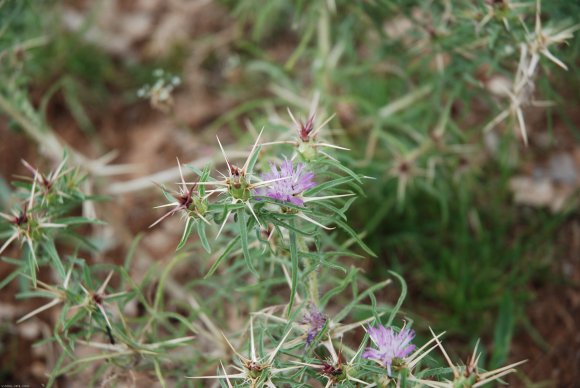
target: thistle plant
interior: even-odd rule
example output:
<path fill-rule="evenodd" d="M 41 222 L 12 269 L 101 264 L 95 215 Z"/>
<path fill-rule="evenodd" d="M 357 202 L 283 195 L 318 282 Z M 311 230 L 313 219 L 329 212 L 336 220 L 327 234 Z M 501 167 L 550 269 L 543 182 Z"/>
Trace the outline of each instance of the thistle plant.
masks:
<path fill-rule="evenodd" d="M 255 345 L 253 323 L 250 319 L 250 358 L 245 357 L 238 352 L 224 336 L 224 338 L 242 365 L 242 368 L 234 367 L 239 373 L 230 375 L 218 376 L 188 377 L 194 379 L 211 379 L 224 377 L 229 381 L 231 379 L 242 379 L 244 385 L 252 387 L 277 387 L 272 381 L 280 374 L 299 368 L 298 366 L 292 366 L 284 368 L 274 368 L 273 363 L 278 353 L 289 333 L 280 340 L 276 348 L 271 351 L 269 355 L 259 358 L 257 356 L 256 343 Z M 222 369 L 225 369 L 222 364 Z"/>
<path fill-rule="evenodd" d="M 511 337 L 502 316 L 497 321 L 491 360 L 475 349 L 465 365 L 453 363 L 442 344 L 445 332 L 426 332 L 431 321 L 454 330 L 474 314 L 452 320 L 438 319 L 438 310 L 426 319 L 403 308 L 408 292 L 406 280 L 390 268 L 408 269 L 407 259 L 421 260 L 422 266 L 406 273 L 413 278 L 413 296 L 428 287 L 434 310 L 452 308 L 489 309 L 506 280 L 496 272 L 505 270 L 511 284 L 521 285 L 520 269 L 511 259 L 481 270 L 476 260 L 453 261 L 455 243 L 465 255 L 499 255 L 508 247 L 519 254 L 519 245 L 495 237 L 507 235 L 504 225 L 494 234 L 487 229 L 490 218 L 481 212 L 479 173 L 498 170 L 503 180 L 513 171 L 502 171 L 500 148 L 489 151 L 480 139 L 492 136 L 515 155 L 520 142 L 533 144 L 525 109 L 552 106 L 552 102 L 542 101 L 543 75 L 566 70 L 573 62 L 559 55 L 560 46 L 573 40 L 577 24 L 545 25 L 540 1 L 518 4 L 507 1 L 445 2 L 440 4 L 328 1 L 322 2 L 272 2 L 257 11 L 251 2 L 221 2 L 238 18 L 236 28 L 250 31 L 254 39 L 235 49 L 246 75 L 263 76 L 270 97 L 242 105 L 209 124 L 211 156 L 200 158 L 189 153 L 176 159 L 174 168 L 112 185 L 107 176 L 130 170 L 125 165 L 110 165 L 114 154 L 93 160 L 76 151 L 49 127 L 43 105 L 28 97 L 26 72 L 14 64 L 0 72 L 0 108 L 22 132 L 43 148 L 45 159 L 38 166 L 22 161 L 26 176 L 17 176 L 0 215 L 1 260 L 10 269 L 0 284 L 27 303 L 13 323 L 48 322 L 37 347 L 51 348 L 42 384 L 54 386 L 80 381 L 88 385 L 274 387 L 479 387 L 513 374 L 523 361 L 504 366 Z M 192 135 L 176 112 L 180 78 L 162 70 L 154 73 L 155 81 L 136 92 L 160 112 L 175 114 L 172 130 Z M 104 203 L 121 200 L 118 194 L 139 191 L 144 199 L 149 192 L 166 201 L 154 207 L 128 201 L 127 212 L 145 217 L 149 228 L 134 236 L 130 227 L 112 216 Z M 285 27 L 290 14 L 298 43 L 283 64 L 270 62 L 257 45 L 261 34 Z M 0 34 L 0 58 L 11 53 Z M 177 238 L 167 251 L 158 241 L 171 241 L 171 235 Z M 498 314 L 517 310 L 507 301 Z M 34 41 L 25 46 L 31 51 L 44 41 Z M 501 87 L 489 86 L 501 76 Z M 244 93 L 255 93 L 253 84 Z"/>
<path fill-rule="evenodd" d="M 24 160 L 23 165 L 33 174 L 32 178 L 26 176 L 26 180 L 18 185 L 21 190 L 18 196 L 27 198 L 21 204 L 19 210 L 13 210 L 11 214 L 0 212 L 1 216 L 9 230 L 4 232 L 8 237 L 0 248 L 0 255 L 15 241 L 20 242 L 21 247 L 25 247 L 27 260 L 18 264 L 24 269 L 26 268 L 33 283 L 36 287 L 37 272 L 39 268 L 39 260 L 46 262 L 45 258 L 52 261 L 60 275 L 64 277 L 64 267 L 56 251 L 54 243 L 55 233 L 68 231 L 69 227 L 76 224 L 92 223 L 92 220 L 66 216 L 74 206 L 78 206 L 88 199 L 79 189 L 83 179 L 78 170 L 63 171 L 66 161 L 66 156 L 55 170 L 46 177 Z M 39 259 L 39 253 L 43 256 Z"/>
<path fill-rule="evenodd" d="M 412 376 L 409 380 L 425 386 L 437 388 L 452 387 L 481 387 L 492 381 L 500 380 L 504 376 L 509 374 L 515 372 L 515 367 L 526 362 L 527 360 L 520 361 L 491 371 L 481 371 L 478 366 L 479 359 L 482 354 L 477 354 L 477 349 L 479 342 L 476 344 L 472 354 L 468 360 L 466 365 L 462 366 L 458 366 L 453 364 L 438 338 L 434 336 L 434 339 L 444 356 L 453 374 L 453 381 L 435 381 L 422 379 Z"/>
<path fill-rule="evenodd" d="M 394 275 L 402 284 L 402 293 L 396 306 L 376 302 L 375 294 L 390 284 L 390 279 L 371 286 L 359 277 L 359 271 L 340 264 L 341 257 L 352 255 L 337 243 L 334 227 L 347 233 L 367 254 L 373 254 L 346 222 L 346 212 L 358 194 L 364 178 L 344 166 L 332 155 L 321 153 L 299 162 L 282 155 L 277 157 L 260 143 L 262 131 L 256 138 L 241 168 L 229 160 L 219 139 L 227 170 L 220 180 L 210 177 L 210 166 L 200 170 L 177 162 L 180 180 L 177 193 L 170 194 L 162 185 L 162 191 L 168 200 L 169 211 L 151 225 L 154 226 L 179 212 L 185 219 L 182 235 L 174 263 L 195 252 L 215 252 L 215 244 L 223 243 L 205 276 L 211 281 L 223 282 L 217 276 L 228 280 L 222 285 L 235 294 L 230 285 L 232 276 L 271 291 L 277 284 L 269 280 L 282 279 L 290 291 L 279 293 L 285 297 L 266 297 L 257 305 L 249 304 L 243 308 L 249 323 L 249 357 L 243 356 L 245 340 L 221 332 L 229 329 L 198 310 L 203 306 L 189 295 L 193 289 L 178 292 L 190 301 L 194 323 L 188 324 L 185 317 L 163 310 L 162 294 L 158 291 L 152 303 L 143 296 L 142 286 L 132 280 L 125 267 L 109 270 L 102 283 L 95 280 L 96 271 L 74 256 L 62 265 L 56 246 L 51 251 L 55 261 L 43 262 L 51 266 L 58 260 L 62 286 L 39 281 L 35 291 L 23 294 L 29 297 L 46 296 L 52 300 L 22 316 L 21 323 L 60 306 L 61 310 L 54 334 L 63 351 L 59 366 L 51 374 L 49 384 L 58 376 L 78 373 L 93 361 L 114 357 L 118 365 L 137 363 L 139 368 L 153 368 L 160 382 L 164 383 L 168 372 L 175 379 L 220 379 L 229 386 L 275 387 L 281 384 L 308 384 L 313 380 L 322 380 L 328 386 L 350 383 L 368 386 L 399 384 L 411 380 L 425 356 L 433 349 L 428 342 L 412 355 L 414 332 L 404 327 L 398 335 L 392 327 L 406 293 L 405 283 L 398 275 Z M 50 239 L 50 235 L 35 233 L 23 228 L 38 211 L 51 216 L 65 210 L 52 210 L 73 197 L 69 194 L 61 196 L 62 200 L 33 201 L 48 196 L 59 187 L 57 180 L 77 173 L 61 164 L 49 178 L 39 177 L 38 171 L 26 164 L 27 169 L 34 173 L 31 184 L 22 186 L 28 191 L 27 212 L 7 219 L 15 230 L 5 246 L 22 234 L 33 257 L 42 256 L 45 252 L 36 253 L 38 241 Z M 184 359 L 176 359 L 185 373 L 179 377 L 168 370 L 164 360 L 171 348 L 187 344 L 190 349 Z M 126 316 L 123 308 L 133 299 L 139 300 L 152 315 L 142 318 Z M 331 298 L 344 293 L 350 286 L 352 301 L 338 311 L 325 313 Z M 196 364 L 215 365 L 219 374 L 186 373 L 190 359 L 197 359 Z M 180 289 L 170 275 L 174 264 L 170 264 L 156 281 Z M 177 320 L 174 337 L 160 340 L 158 336 L 169 323 L 169 319 Z M 365 330 L 376 347 L 366 347 L 354 334 Z M 62 216 L 54 220 L 64 224 L 40 222 L 38 227 L 67 226 L 72 222 Z M 94 354 L 86 358 L 77 358 L 74 351 L 80 345 Z M 110 286 L 115 274 L 121 275 L 121 288 L 113 291 Z M 197 176 L 194 182 L 186 182 L 185 169 Z M 213 346 L 213 356 L 204 355 L 204 346 Z M 197 225 L 198 239 L 191 241 L 193 225 Z M 196 349 L 194 334 L 200 334 L 200 348 Z M 351 316 L 355 310 L 365 317 L 353 320 Z M 257 340 L 255 326 L 258 322 L 261 328 Z M 206 236 L 206 229 L 215 236 L 214 241 Z M 78 198 L 84 198 L 75 188 L 71 188 Z M 367 299 L 372 302 L 369 307 L 361 303 Z"/>

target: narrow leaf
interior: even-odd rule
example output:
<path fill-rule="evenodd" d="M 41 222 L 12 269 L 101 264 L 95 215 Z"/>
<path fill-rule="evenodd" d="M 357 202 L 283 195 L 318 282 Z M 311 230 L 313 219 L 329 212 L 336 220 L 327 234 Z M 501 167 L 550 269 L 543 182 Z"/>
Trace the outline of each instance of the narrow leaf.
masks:
<path fill-rule="evenodd" d="M 205 228 L 205 223 L 203 222 L 198 222 L 197 225 L 197 232 L 201 242 L 203 246 L 207 253 L 211 253 L 211 247 L 207 238 Z"/>
<path fill-rule="evenodd" d="M 240 234 L 242 249 L 245 261 L 248 268 L 254 275 L 258 275 L 256 270 L 252 262 L 252 258 L 250 254 L 249 245 L 249 237 L 248 233 L 245 209 L 238 209 L 237 214 L 237 219 L 240 229 Z"/>
<path fill-rule="evenodd" d="M 53 240 L 49 239 L 42 243 L 42 247 L 48 256 L 51 260 L 61 279 L 66 279 L 66 271 L 59 256 L 55 246 Z"/>
<path fill-rule="evenodd" d="M 334 223 L 335 223 L 342 229 L 352 237 L 363 250 L 371 256 L 373 257 L 377 257 L 375 253 L 362 241 L 356 232 L 345 223 L 341 220 L 337 218 L 338 219 L 333 219 Z"/>
<path fill-rule="evenodd" d="M 287 315 L 289 315 L 292 309 L 296 293 L 297 286 L 298 272 L 298 251 L 297 247 L 296 234 L 293 230 L 289 230 L 290 255 L 291 259 L 291 288 L 290 299 L 288 305 L 287 311 Z M 291 224 L 295 223 L 292 219 Z"/>
<path fill-rule="evenodd" d="M 178 251 L 183 248 L 192 232 L 194 223 L 195 223 L 193 218 L 189 217 L 187 217 L 187 219 L 183 234 L 179 243 L 176 249 L 176 251 Z"/>
<path fill-rule="evenodd" d="M 393 271 L 389 271 L 389 273 L 396 277 L 399 281 L 401 284 L 401 293 L 396 304 L 391 313 L 389 317 L 389 319 L 387 323 L 387 326 L 391 326 L 392 323 L 396 315 L 400 309 L 407 294 L 407 286 L 405 281 L 400 275 Z"/>
<path fill-rule="evenodd" d="M 224 251 L 218 258 L 210 268 L 208 272 L 204 277 L 204 279 L 206 279 L 213 275 L 213 274 L 221 263 L 229 254 L 233 249 L 234 247 L 239 241 L 241 237 L 240 234 L 230 241 L 230 242 L 226 247 Z"/>

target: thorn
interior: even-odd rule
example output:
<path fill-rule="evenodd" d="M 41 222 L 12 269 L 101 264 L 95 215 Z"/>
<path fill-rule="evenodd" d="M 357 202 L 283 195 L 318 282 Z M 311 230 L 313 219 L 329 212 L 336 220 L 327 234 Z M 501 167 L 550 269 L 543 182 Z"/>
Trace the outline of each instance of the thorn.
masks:
<path fill-rule="evenodd" d="M 232 171 L 231 170 L 231 166 L 228 159 L 223 147 L 220 141 L 218 136 L 216 135 L 217 140 L 222 153 L 226 162 L 228 168 L 228 172 Z"/>

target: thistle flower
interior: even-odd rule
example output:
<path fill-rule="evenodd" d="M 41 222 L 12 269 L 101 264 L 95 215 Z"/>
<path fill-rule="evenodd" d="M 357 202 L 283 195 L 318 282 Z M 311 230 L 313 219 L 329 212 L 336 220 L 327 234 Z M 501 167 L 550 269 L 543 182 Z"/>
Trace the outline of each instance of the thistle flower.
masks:
<path fill-rule="evenodd" d="M 262 226 L 251 204 L 251 200 L 255 199 L 256 194 L 270 197 L 300 206 L 307 202 L 349 196 L 353 193 L 346 194 L 303 198 L 298 196 L 308 189 L 316 185 L 312 180 L 314 176 L 312 173 L 305 173 L 301 164 L 295 170 L 291 161 L 286 161 L 279 172 L 275 166 L 272 166 L 272 173 L 265 175 L 271 179 L 260 179 L 256 182 L 252 182 L 253 177 L 253 170 L 262 144 L 259 143 L 263 129 L 259 134 L 244 164 L 241 168 L 235 165 L 231 164 L 219 139 L 217 139 L 228 169 L 228 175 L 221 174 L 224 180 L 212 180 L 205 182 L 184 182 L 187 184 L 212 186 L 217 187 L 210 192 L 227 195 L 233 204 L 241 203 L 245 204 L 259 225 Z M 331 229 L 319 223 L 301 212 L 297 212 L 297 216 L 325 229 Z M 232 211 L 228 210 L 216 237 L 220 235 Z"/>
<path fill-rule="evenodd" d="M 314 176 L 313 172 L 305 172 L 303 163 L 299 163 L 294 167 L 292 160 L 285 160 L 280 167 L 280 171 L 276 166 L 271 163 L 271 172 L 267 173 L 262 176 L 263 181 L 269 184 L 256 191 L 256 195 L 271 198 L 302 207 L 305 203 L 341 197 L 352 196 L 352 193 L 346 194 L 334 195 L 315 197 L 303 197 L 302 194 L 307 190 L 316 186 L 316 184 L 313 180 Z M 307 221 L 324 229 L 330 230 L 332 229 L 321 224 L 308 216 L 302 211 L 296 211 L 296 209 L 290 210 L 299 217 Z"/>
<path fill-rule="evenodd" d="M 568 71 L 568 68 L 562 61 L 549 51 L 550 46 L 554 46 L 565 43 L 568 40 L 573 38 L 573 35 L 576 30 L 580 29 L 580 24 L 565 28 L 559 29 L 547 27 L 543 28 L 540 16 L 541 12 L 541 0 L 536 0 L 536 18 L 535 29 L 529 43 L 531 58 L 528 70 L 528 73 L 530 77 L 534 74 L 537 65 L 542 55 L 563 69 Z"/>
<path fill-rule="evenodd" d="M 295 129 L 297 137 L 293 140 L 282 140 L 264 143 L 261 145 L 290 144 L 296 147 L 297 152 L 304 160 L 309 161 L 313 160 L 320 153 L 329 158 L 336 161 L 336 159 L 319 148 L 331 148 L 343 150 L 350 150 L 347 148 L 335 145 L 318 139 L 319 132 L 334 118 L 334 114 L 323 121 L 320 125 L 316 126 L 316 112 L 320 95 L 317 93 L 311 102 L 309 116 L 305 121 L 299 120 L 295 117 L 289 108 L 287 110 Z"/>
<path fill-rule="evenodd" d="M 355 363 L 359 356 L 362 350 L 361 346 L 348 363 L 345 359 L 340 348 L 337 353 L 330 335 L 322 344 L 327 350 L 330 355 L 326 360 L 322 360 L 321 364 L 308 363 L 293 361 L 296 364 L 312 368 L 318 371 L 318 373 L 328 380 L 325 388 L 340 384 L 341 385 L 347 382 L 347 380 L 353 382 L 357 386 L 361 385 L 367 387 L 373 387 L 375 384 L 368 383 L 357 378 L 352 375 L 356 373 Z"/>
<path fill-rule="evenodd" d="M 532 101 L 534 84 L 528 72 L 529 62 L 528 47 L 522 43 L 520 46 L 520 58 L 515 78 L 512 84 L 511 90 L 504 90 L 510 99 L 510 103 L 508 107 L 501 112 L 489 123 L 484 127 L 483 131 L 487 132 L 505 120 L 509 118 L 517 120 L 517 121 L 524 144 L 528 144 L 527 130 L 524 118 L 523 108 L 529 105 L 540 105 L 543 103 Z"/>
<path fill-rule="evenodd" d="M 89 316 L 92 315 L 93 310 L 99 310 L 106 322 L 107 326 L 107 333 L 113 345 L 116 344 L 112 335 L 112 326 L 109 320 L 105 306 L 106 300 L 120 296 L 125 294 L 125 292 L 121 292 L 113 294 L 106 294 L 105 291 L 108 284 L 114 272 L 110 271 L 106 279 L 96 291 L 89 290 L 80 284 L 81 288 L 86 295 L 86 298 L 81 307 L 87 307 L 89 312 Z"/>
<path fill-rule="evenodd" d="M 56 180 L 60 178 L 65 172 L 63 168 L 67 161 L 66 156 L 58 166 L 55 171 L 51 172 L 48 176 L 42 174 L 25 160 L 21 159 L 22 164 L 24 165 L 26 169 L 30 171 L 33 175 L 33 179 L 37 180 L 40 186 L 46 195 L 54 186 Z M 64 193 L 58 193 L 62 195 Z"/>
<path fill-rule="evenodd" d="M 394 161 L 388 171 L 389 175 L 397 179 L 398 182 L 397 187 L 397 199 L 400 203 L 404 202 L 407 189 L 413 182 L 415 178 L 428 175 L 426 171 L 418 166 L 418 159 L 420 158 L 427 148 L 429 143 L 423 143 L 425 144 L 406 154 L 395 153 Z"/>
<path fill-rule="evenodd" d="M 239 353 L 224 335 L 223 338 L 234 354 L 240 361 L 244 368 L 236 366 L 232 366 L 238 373 L 222 376 L 218 375 L 210 376 L 201 376 L 185 377 L 189 379 L 218 379 L 225 378 L 231 387 L 230 379 L 240 379 L 244 381 L 245 385 L 253 388 L 258 387 L 263 387 L 276 388 L 271 378 L 275 378 L 280 374 L 300 368 L 300 366 L 295 366 L 280 368 L 274 367 L 274 361 L 282 346 L 285 342 L 291 331 L 287 332 L 276 347 L 269 355 L 262 357 L 258 357 L 254 338 L 253 317 L 250 320 L 250 358 L 246 357 Z"/>
<path fill-rule="evenodd" d="M 179 188 L 179 192 L 173 194 L 174 201 L 173 201 L 168 204 L 158 206 L 155 208 L 169 207 L 173 206 L 173 209 L 172 209 L 149 226 L 150 228 L 156 225 L 165 219 L 181 211 L 182 211 L 189 217 L 195 216 L 201 219 L 208 224 L 210 223 L 204 218 L 203 213 L 207 210 L 206 197 L 201 193 L 205 194 L 205 188 L 201 187 L 199 195 L 193 192 L 195 191 L 197 185 L 194 184 L 190 189 L 188 189 L 183 176 L 181 165 L 178 158 L 177 160 L 181 181 L 181 187 Z"/>
<path fill-rule="evenodd" d="M 363 358 L 374 360 L 384 367 L 388 369 L 388 375 L 392 376 L 392 365 L 401 366 L 403 359 L 409 355 L 415 349 L 415 345 L 409 344 L 415 336 L 415 332 L 411 329 L 403 328 L 398 334 L 392 329 L 382 325 L 375 328 L 369 326 L 368 332 L 372 341 L 378 349 L 371 348 L 367 348 L 363 354 Z"/>
<path fill-rule="evenodd" d="M 262 180 L 272 182 L 270 186 L 260 190 L 265 196 L 285 202 L 289 202 L 300 207 L 304 205 L 304 200 L 300 197 L 303 192 L 315 186 L 314 177 L 314 173 L 310 172 L 306 172 L 302 163 L 298 163 L 294 166 L 291 160 L 285 160 L 280 167 L 280 171 L 274 164 L 270 164 L 271 172 L 262 175 Z"/>
<path fill-rule="evenodd" d="M 441 351 L 450 368 L 453 373 L 453 381 L 448 380 L 444 382 L 420 379 L 413 376 L 408 377 L 410 381 L 426 386 L 436 388 L 452 388 L 456 387 L 475 388 L 483 386 L 493 381 L 497 380 L 506 375 L 516 371 L 515 367 L 528 361 L 526 360 L 521 361 L 490 371 L 483 371 L 478 368 L 479 359 L 482 353 L 477 353 L 479 342 L 477 342 L 472 354 L 469 358 L 466 365 L 462 365 L 458 366 L 453 363 L 438 338 L 431 329 L 433 338 L 430 342 L 434 340 Z"/>
<path fill-rule="evenodd" d="M 299 345 L 303 343 L 305 338 L 308 339 L 311 330 L 315 328 L 317 321 L 325 320 L 324 323 L 318 323 L 321 328 L 327 326 L 327 334 L 329 338 L 341 340 L 347 332 L 363 327 L 376 319 L 375 315 L 352 323 L 341 323 L 348 315 L 352 309 L 352 304 L 347 305 L 334 316 L 329 317 L 319 311 L 317 307 L 314 307 L 317 314 L 313 314 L 312 308 L 313 304 L 311 302 L 310 310 L 305 313 L 301 322 L 297 321 L 289 320 L 287 316 L 279 316 L 274 313 L 283 306 L 278 306 L 268 307 L 254 314 L 276 322 L 292 326 L 304 334 L 295 338 L 286 344 L 286 348 L 291 348 Z M 388 279 L 373 286 L 363 291 L 363 294 L 368 295 L 375 291 L 383 288 L 392 282 Z M 281 267 L 286 277 L 288 285 L 291 289 L 291 281 L 286 269 Z M 297 291 L 296 298 L 299 304 L 302 299 Z M 381 316 L 385 313 L 382 312 L 377 315 Z"/>
<path fill-rule="evenodd" d="M 487 13 L 476 26 L 476 30 L 478 34 L 479 34 L 483 27 L 489 22 L 493 19 L 497 19 L 502 21 L 507 31 L 510 31 L 509 17 L 514 14 L 517 9 L 530 6 L 530 4 L 522 3 L 512 3 L 508 0 L 486 0 L 484 5 L 487 9 Z"/>
<path fill-rule="evenodd" d="M 324 327 L 327 321 L 327 317 L 321 312 L 315 304 L 311 304 L 309 308 L 303 316 L 302 323 L 308 327 L 308 331 L 306 341 L 307 345 L 310 345 L 311 343 Z"/>
<path fill-rule="evenodd" d="M 33 212 L 36 189 L 37 177 L 35 176 L 30 192 L 30 196 L 28 200 L 23 206 L 21 211 L 14 211 L 12 215 L 0 212 L 0 217 L 5 219 L 9 223 L 12 230 L 12 234 L 3 244 L 0 248 L 0 255 L 14 240 L 19 240 L 22 246 L 26 243 L 29 248 L 34 266 L 31 267 L 31 276 L 34 286 L 36 286 L 36 270 L 38 267 L 36 256 L 36 242 L 42 239 L 46 236 L 46 229 L 55 228 L 66 228 L 66 225 L 62 224 L 51 223 L 47 218 L 38 216 Z"/>
<path fill-rule="evenodd" d="M 562 61 L 549 51 L 549 47 L 564 43 L 568 40 L 573 38 L 573 33 L 580 28 L 580 24 L 570 27 L 558 30 L 553 28 L 543 28 L 540 16 L 541 12 L 541 1 L 536 0 L 536 20 L 534 32 L 528 39 L 528 44 L 520 44 L 520 58 L 515 78 L 513 83 L 512 90 L 506 90 L 507 95 L 510 97 L 510 106 L 495 117 L 483 130 L 486 131 L 491 129 L 509 117 L 516 118 L 520 129 L 521 135 L 525 145 L 528 145 L 527 131 L 522 108 L 528 105 L 539 106 L 549 106 L 553 104 L 548 101 L 533 101 L 534 78 L 541 56 L 545 57 L 566 71 L 568 68 Z"/>
<path fill-rule="evenodd" d="M 228 171 L 228 175 L 221 174 L 223 178 L 221 181 L 215 180 L 204 182 L 183 182 L 184 184 L 203 185 L 215 186 L 216 188 L 210 192 L 212 193 L 226 194 L 230 199 L 232 204 L 241 203 L 245 204 L 250 211 L 257 222 L 261 226 L 260 221 L 256 215 L 250 202 L 253 191 L 263 186 L 271 184 L 271 181 L 264 181 L 252 183 L 253 171 L 260 149 L 259 141 L 262 134 L 263 129 L 258 135 L 256 140 L 244 164 L 241 168 L 235 165 L 231 164 L 218 137 L 217 140 L 226 163 Z M 232 211 L 229 209 L 217 234 L 216 239 L 220 234 L 228 219 Z"/>
<path fill-rule="evenodd" d="M 18 324 L 32 317 L 61 303 L 64 303 L 68 298 L 67 293 L 72 273 L 72 265 L 63 282 L 62 287 L 54 286 L 49 285 L 41 281 L 37 281 L 38 286 L 37 290 L 46 292 L 46 294 L 50 294 L 52 297 L 51 301 L 35 309 L 19 319 L 17 322 Z"/>

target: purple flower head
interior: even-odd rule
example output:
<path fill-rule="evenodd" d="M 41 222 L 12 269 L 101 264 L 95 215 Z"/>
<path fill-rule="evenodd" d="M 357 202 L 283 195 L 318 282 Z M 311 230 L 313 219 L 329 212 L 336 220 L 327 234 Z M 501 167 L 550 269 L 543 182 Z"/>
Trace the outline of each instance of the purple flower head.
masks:
<path fill-rule="evenodd" d="M 327 321 L 327 317 L 322 313 L 319 310 L 315 304 L 310 304 L 308 311 L 303 315 L 302 323 L 308 326 L 307 340 L 306 338 L 307 345 L 311 345 L 310 344 L 323 328 Z"/>
<path fill-rule="evenodd" d="M 401 360 L 407 356 L 415 349 L 415 345 L 409 344 L 415 336 L 414 330 L 404 328 L 398 333 L 392 329 L 382 325 L 375 328 L 369 326 L 368 331 L 371 339 L 378 349 L 371 348 L 367 348 L 363 354 L 363 358 L 374 360 L 383 366 L 387 368 L 389 376 L 392 374 L 391 367 L 395 358 Z"/>
<path fill-rule="evenodd" d="M 270 164 L 271 172 L 263 174 L 262 178 L 264 181 L 277 180 L 272 183 L 258 194 L 267 196 L 273 199 L 291 203 L 298 206 L 303 206 L 304 202 L 299 196 L 308 189 L 317 185 L 313 180 L 314 176 L 313 172 L 305 172 L 303 164 L 299 163 L 294 167 L 292 161 L 286 159 L 280 167 L 280 171 L 274 164 Z"/>

